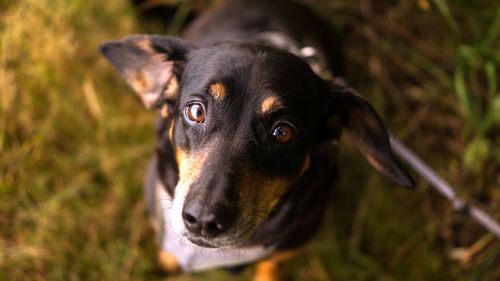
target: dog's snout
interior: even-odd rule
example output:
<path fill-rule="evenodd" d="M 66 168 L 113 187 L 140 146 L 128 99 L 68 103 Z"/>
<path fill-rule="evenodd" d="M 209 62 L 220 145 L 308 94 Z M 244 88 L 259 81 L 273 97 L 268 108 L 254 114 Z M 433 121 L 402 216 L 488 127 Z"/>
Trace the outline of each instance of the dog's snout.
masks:
<path fill-rule="evenodd" d="M 182 214 L 185 226 L 191 232 L 205 238 L 213 238 L 227 231 L 236 219 L 235 212 L 231 206 L 226 204 L 216 204 L 212 205 L 208 204 L 204 204 L 199 200 L 191 200 L 184 208 Z"/>

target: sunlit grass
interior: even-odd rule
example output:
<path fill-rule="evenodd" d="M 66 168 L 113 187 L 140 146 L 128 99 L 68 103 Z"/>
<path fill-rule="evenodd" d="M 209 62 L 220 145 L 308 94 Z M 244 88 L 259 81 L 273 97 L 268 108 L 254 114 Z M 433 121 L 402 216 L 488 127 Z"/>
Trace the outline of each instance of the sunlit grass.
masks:
<path fill-rule="evenodd" d="M 4 1 L 0 2 L 0 280 L 164 280 L 156 265 L 153 235 L 148 226 L 142 196 L 142 178 L 154 145 L 153 131 L 154 115 L 143 108 L 121 79 L 97 53 L 96 46 L 101 41 L 143 31 L 128 0 L 103 2 L 95 0 L 42 0 Z M 479 3 L 464 1 L 404 1 L 385 4 L 367 1 L 341 2 L 311 1 L 334 25 L 345 27 L 347 68 L 346 80 L 368 98 L 383 116 L 390 128 L 434 167 L 464 195 L 500 219 L 500 85 L 500 5 L 494 1 Z M 319 235 L 303 254 L 286 266 L 297 280 L 500 280 L 500 244 L 469 219 L 452 213 L 451 206 L 419 179 L 416 192 L 395 187 L 372 171 L 347 140 L 341 144 L 341 177 L 331 210 Z M 221 270 L 201 274 L 176 276 L 170 280 L 249 280 L 251 273 L 250 269 L 237 277 Z M 175 33 L 191 8 L 191 3 L 184 2 L 168 32 Z M 460 262 L 450 254 L 457 249 L 473 254 Z"/>

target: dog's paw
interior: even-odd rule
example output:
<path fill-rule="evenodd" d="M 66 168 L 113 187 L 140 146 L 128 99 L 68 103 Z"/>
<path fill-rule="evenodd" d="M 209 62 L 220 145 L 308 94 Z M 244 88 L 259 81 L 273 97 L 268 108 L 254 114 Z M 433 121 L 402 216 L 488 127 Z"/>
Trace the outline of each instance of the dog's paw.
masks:
<path fill-rule="evenodd" d="M 180 266 L 178 261 L 176 257 L 173 255 L 167 252 L 161 251 L 158 256 L 158 261 L 161 268 L 166 272 L 170 274 L 180 273 Z"/>

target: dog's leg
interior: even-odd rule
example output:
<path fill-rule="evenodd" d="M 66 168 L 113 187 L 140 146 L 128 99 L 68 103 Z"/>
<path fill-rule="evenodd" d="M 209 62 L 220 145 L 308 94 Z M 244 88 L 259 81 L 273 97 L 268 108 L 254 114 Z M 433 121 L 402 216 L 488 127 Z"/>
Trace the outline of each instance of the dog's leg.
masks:
<path fill-rule="evenodd" d="M 256 265 L 256 272 L 255 272 L 253 277 L 253 281 L 279 281 L 280 279 L 279 264 L 275 262 L 269 260 L 265 260 L 260 262 Z"/>
<path fill-rule="evenodd" d="M 179 272 L 180 270 L 179 262 L 175 256 L 169 253 L 164 251 L 160 251 L 158 256 L 158 260 L 159 264 L 163 270 L 170 274 L 174 274 Z"/>
<path fill-rule="evenodd" d="M 281 280 L 280 265 L 287 260 L 291 258 L 297 254 L 298 250 L 288 250 L 284 251 L 278 251 L 268 258 L 257 263 L 256 270 L 254 274 L 253 281 L 277 281 Z"/>

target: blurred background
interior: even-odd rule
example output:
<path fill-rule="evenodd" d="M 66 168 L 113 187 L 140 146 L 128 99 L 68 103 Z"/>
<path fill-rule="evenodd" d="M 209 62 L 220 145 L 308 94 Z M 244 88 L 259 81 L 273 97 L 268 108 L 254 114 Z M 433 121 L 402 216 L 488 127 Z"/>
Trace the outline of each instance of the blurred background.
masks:
<path fill-rule="evenodd" d="M 147 163 L 154 146 L 153 113 L 145 110 L 132 92 L 96 50 L 100 41 L 136 33 L 177 34 L 183 25 L 216 1 L 158 0 L 134 6 L 130 0 L 101 1 L 97 0 L 0 0 L 0 280 L 165 280 L 158 269 L 153 234 L 148 225 L 142 194 L 142 181 Z M 307 0 L 344 38 L 346 69 L 345 80 L 367 98 L 383 117 L 388 127 L 457 189 L 458 193 L 500 219 L 500 1 L 432 0 L 395 1 L 345 0 L 329 1 Z M 342 171 L 336 195 L 320 232 L 303 253 L 285 266 L 295 280 L 500 280 L 500 242 L 465 215 L 454 213 L 449 203 L 417 176 L 417 189 L 411 191 L 395 186 L 371 169 L 360 154 L 352 147 L 346 134 L 341 144 Z M 253 269 L 249 268 L 236 277 L 223 270 L 171 277 L 167 280 L 249 280 Z M 146 19 L 157 14 L 169 14 L 170 25 Z"/>

